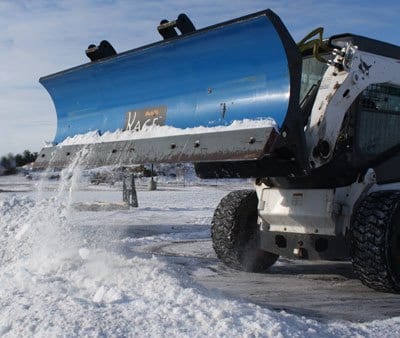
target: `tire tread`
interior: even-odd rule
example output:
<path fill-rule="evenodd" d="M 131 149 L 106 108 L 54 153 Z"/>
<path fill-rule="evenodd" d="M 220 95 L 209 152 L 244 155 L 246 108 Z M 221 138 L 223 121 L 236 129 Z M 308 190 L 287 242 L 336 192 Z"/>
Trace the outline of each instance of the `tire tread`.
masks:
<path fill-rule="evenodd" d="M 263 271 L 275 263 L 278 257 L 277 255 L 258 249 L 257 234 L 257 225 L 256 221 L 252 224 L 242 224 L 241 218 L 245 212 L 256 213 L 253 216 L 257 217 L 257 196 L 254 190 L 241 190 L 231 192 L 221 200 L 215 211 L 211 225 L 211 235 L 214 249 L 218 257 L 223 263 L 232 268 L 239 270 L 255 272 Z M 245 257 L 254 257 L 250 259 L 245 259 Z"/>
<path fill-rule="evenodd" d="M 387 251 L 388 249 L 387 238 L 389 229 L 393 221 L 393 215 L 398 206 L 400 199 L 400 191 L 379 191 L 370 194 L 359 204 L 353 216 L 350 232 L 351 250 L 352 264 L 355 273 L 364 285 L 379 291 L 398 293 L 400 292 L 400 285 L 390 270 L 390 264 Z"/>

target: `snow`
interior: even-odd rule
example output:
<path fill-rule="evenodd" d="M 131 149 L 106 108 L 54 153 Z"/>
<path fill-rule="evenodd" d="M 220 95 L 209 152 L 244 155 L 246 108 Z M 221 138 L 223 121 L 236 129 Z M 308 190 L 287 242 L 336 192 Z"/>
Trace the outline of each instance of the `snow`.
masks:
<path fill-rule="evenodd" d="M 398 337 L 400 333 L 400 317 L 360 324 L 341 321 L 323 323 L 316 320 L 279 311 L 275 311 L 235 297 L 229 297 L 214 289 L 207 289 L 198 284 L 184 266 L 174 263 L 163 257 L 147 254 L 140 250 L 141 246 L 166 240 L 206 239 L 209 235 L 209 225 L 215 204 L 235 185 L 215 187 L 203 186 L 178 187 L 165 185 L 155 192 L 139 191 L 139 208 L 127 210 L 79 212 L 74 209 L 74 203 L 101 199 L 115 202 L 121 195 L 115 188 L 82 186 L 79 171 L 69 168 L 57 183 L 44 181 L 38 183 L 32 192 L 0 193 L 0 336 L 9 337 L 105 336 L 110 337 L 140 336 L 153 337 L 308 337 L 367 336 Z M 132 234 L 125 230 L 132 225 L 142 226 L 143 231 Z M 195 274 L 207 277 L 211 273 L 200 267 Z"/>
<path fill-rule="evenodd" d="M 198 134 L 246 129 L 268 127 L 272 127 L 276 128 L 276 123 L 273 119 L 267 118 L 269 119 L 250 120 L 250 119 L 239 120 L 233 121 L 229 126 L 203 127 L 185 128 L 183 129 L 170 126 L 146 125 L 141 131 L 127 130 L 128 131 L 119 130 L 112 132 L 108 131 L 101 135 L 96 131 L 91 131 L 85 134 L 79 134 L 72 137 L 69 137 L 59 144 L 60 146 L 97 143 L 106 142 L 131 140 L 140 139 L 161 137 L 183 135 Z"/>

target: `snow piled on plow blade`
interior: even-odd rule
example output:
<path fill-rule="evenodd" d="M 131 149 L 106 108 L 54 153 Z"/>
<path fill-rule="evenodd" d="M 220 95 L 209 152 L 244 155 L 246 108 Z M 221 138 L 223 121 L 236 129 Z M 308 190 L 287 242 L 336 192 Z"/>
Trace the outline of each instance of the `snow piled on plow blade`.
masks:
<path fill-rule="evenodd" d="M 118 130 L 114 132 L 107 132 L 101 135 L 98 131 L 90 132 L 83 134 L 76 135 L 72 137 L 68 137 L 58 145 L 60 147 L 72 145 L 82 145 L 87 144 L 107 142 L 128 141 L 142 139 L 162 137 L 168 137 L 182 135 L 196 135 L 205 133 L 222 132 L 245 129 L 266 128 L 277 128 L 276 122 L 272 119 L 258 120 L 252 120 L 246 119 L 242 121 L 234 121 L 230 126 L 204 127 L 187 128 L 183 129 L 167 126 L 157 126 L 153 125 L 145 128 L 139 131 L 128 131 Z"/>

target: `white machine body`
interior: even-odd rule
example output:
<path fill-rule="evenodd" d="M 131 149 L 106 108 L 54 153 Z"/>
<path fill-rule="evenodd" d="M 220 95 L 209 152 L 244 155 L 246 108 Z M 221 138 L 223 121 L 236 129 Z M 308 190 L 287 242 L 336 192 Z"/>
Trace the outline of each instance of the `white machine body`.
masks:
<path fill-rule="evenodd" d="M 320 167 L 331 159 L 344 117 L 346 113 L 354 101 L 369 85 L 383 83 L 394 85 L 400 85 L 400 64 L 399 60 L 394 59 L 358 50 L 357 46 L 349 44 L 341 50 L 335 50 L 335 57 L 333 61 L 329 62 L 329 66 L 322 79 L 305 132 L 310 164 L 314 168 Z M 325 153 L 317 153 L 313 150 L 322 142 L 326 142 Z"/>
<path fill-rule="evenodd" d="M 262 232 L 270 231 L 274 232 L 308 234 L 315 234 L 332 236 L 345 235 L 350 226 L 351 215 L 358 200 L 373 191 L 384 190 L 396 190 L 400 189 L 400 183 L 381 185 L 375 184 L 375 173 L 370 169 L 362 181 L 345 187 L 330 189 L 286 189 L 269 187 L 265 184 L 255 185 L 258 198 L 258 222 Z"/>

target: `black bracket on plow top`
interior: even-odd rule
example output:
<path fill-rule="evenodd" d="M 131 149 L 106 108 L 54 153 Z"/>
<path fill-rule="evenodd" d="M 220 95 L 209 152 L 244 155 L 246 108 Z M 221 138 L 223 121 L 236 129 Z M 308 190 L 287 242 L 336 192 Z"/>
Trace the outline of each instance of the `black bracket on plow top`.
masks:
<path fill-rule="evenodd" d="M 182 35 L 190 33 L 196 31 L 195 27 L 189 18 L 186 14 L 180 14 L 175 21 L 169 21 L 165 19 L 161 20 L 160 25 L 156 28 L 164 40 L 179 36 L 175 28 L 178 28 Z"/>
<path fill-rule="evenodd" d="M 94 61 L 102 59 L 111 56 L 116 55 L 117 53 L 113 47 L 108 41 L 104 40 L 97 46 L 93 44 L 89 45 L 85 52 L 88 58 L 92 61 Z"/>

